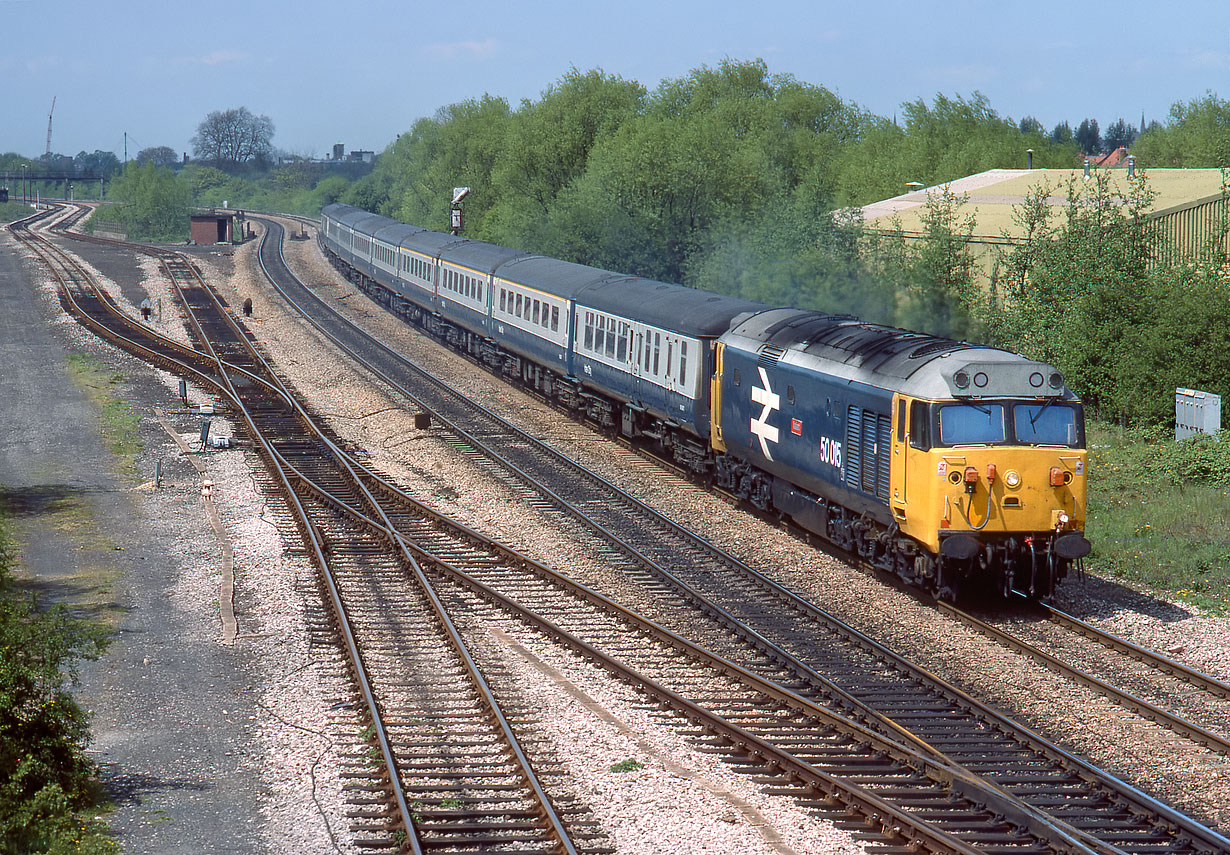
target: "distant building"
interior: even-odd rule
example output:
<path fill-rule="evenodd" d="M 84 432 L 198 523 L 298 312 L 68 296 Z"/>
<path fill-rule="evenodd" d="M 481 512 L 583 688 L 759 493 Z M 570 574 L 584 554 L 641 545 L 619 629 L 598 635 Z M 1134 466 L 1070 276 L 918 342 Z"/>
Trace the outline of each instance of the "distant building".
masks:
<path fill-rule="evenodd" d="M 338 143 L 333 146 L 332 160 L 336 161 L 340 161 L 344 159 L 345 151 L 345 147 L 343 143 Z"/>
<path fill-rule="evenodd" d="M 354 150 L 349 155 L 349 160 L 354 162 L 373 163 L 375 154 L 374 151 Z"/>
<path fill-rule="evenodd" d="M 1023 205 L 1028 194 L 1043 183 L 1050 189 L 1048 201 L 1057 215 L 1067 206 L 1066 187 L 1069 181 L 1090 180 L 1083 169 L 995 169 L 949 182 L 946 186 L 956 195 L 965 197 L 957 216 L 975 218 L 975 228 L 969 239 L 982 280 L 989 283 L 998 259 L 998 251 L 1028 240 L 1014 214 L 1017 207 Z M 1219 169 L 1152 169 L 1148 171 L 1149 186 L 1156 194 L 1148 218 L 1157 224 L 1154 264 L 1172 264 L 1192 257 L 1216 234 L 1224 217 L 1230 217 L 1221 193 L 1222 177 Z M 919 190 L 908 184 L 906 193 L 861 207 L 862 220 L 868 232 L 900 235 L 907 240 L 921 240 L 927 236 L 922 217 L 929 196 L 941 193 L 944 185 Z M 1089 169 L 1109 169 L 1112 191 L 1126 195 L 1128 183 L 1138 178 L 1125 147 L 1103 157 L 1089 160 Z"/>

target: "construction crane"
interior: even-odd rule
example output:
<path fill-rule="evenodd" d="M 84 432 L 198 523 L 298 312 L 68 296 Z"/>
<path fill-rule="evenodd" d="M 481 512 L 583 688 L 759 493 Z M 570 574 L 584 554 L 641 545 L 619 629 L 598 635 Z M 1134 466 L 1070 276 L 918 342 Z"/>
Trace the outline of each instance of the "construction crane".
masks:
<path fill-rule="evenodd" d="M 57 96 L 53 96 L 53 100 L 49 114 L 46 144 L 46 149 L 44 159 L 50 162 L 52 135 L 52 119 Z"/>

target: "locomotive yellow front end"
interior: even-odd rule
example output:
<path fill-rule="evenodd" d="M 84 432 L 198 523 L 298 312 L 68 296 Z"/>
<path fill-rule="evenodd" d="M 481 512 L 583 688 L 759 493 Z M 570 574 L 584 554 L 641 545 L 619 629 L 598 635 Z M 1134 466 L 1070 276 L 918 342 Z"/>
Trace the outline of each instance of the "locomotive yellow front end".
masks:
<path fill-rule="evenodd" d="M 948 387 L 925 397 L 897 396 L 894 403 L 895 430 L 892 463 L 892 511 L 902 533 L 926 547 L 915 571 L 941 593 L 975 587 L 1018 590 L 1035 597 L 1048 595 L 1074 562 L 1088 554 L 1090 547 L 1085 537 L 1087 464 L 1081 403 L 1065 389 L 1061 375 L 1048 365 L 1018 360 L 1014 362 L 972 362 L 950 367 L 940 373 Z"/>

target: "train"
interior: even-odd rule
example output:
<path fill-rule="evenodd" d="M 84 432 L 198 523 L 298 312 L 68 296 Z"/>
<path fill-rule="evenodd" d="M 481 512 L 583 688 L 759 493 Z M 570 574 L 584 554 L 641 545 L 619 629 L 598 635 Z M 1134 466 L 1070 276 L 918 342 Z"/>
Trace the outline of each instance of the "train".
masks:
<path fill-rule="evenodd" d="M 406 224 L 341 203 L 324 207 L 317 241 L 327 258 L 367 295 L 444 343 L 599 429 L 647 447 L 707 485 L 720 488 L 761 512 L 799 527 L 939 598 L 951 600 L 978 592 L 1045 598 L 1091 550 L 1085 535 L 1087 464 L 1082 404 L 1055 367 L 1004 350 L 861 321 L 855 317 L 764 304 L 529 253 Z"/>

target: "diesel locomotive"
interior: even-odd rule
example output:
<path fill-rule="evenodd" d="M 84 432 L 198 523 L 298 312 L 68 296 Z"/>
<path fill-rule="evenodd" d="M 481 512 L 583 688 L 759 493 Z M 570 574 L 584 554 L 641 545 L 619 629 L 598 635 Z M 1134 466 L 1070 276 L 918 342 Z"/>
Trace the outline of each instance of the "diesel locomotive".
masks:
<path fill-rule="evenodd" d="M 319 241 L 328 258 L 369 296 L 456 349 L 605 430 L 647 446 L 762 511 L 785 518 L 911 583 L 950 600 L 972 589 L 1045 597 L 1091 549 L 1085 537 L 1086 457 L 1082 406 L 1054 367 L 1006 351 L 860 321 L 854 317 L 766 305 L 532 254 L 411 226 L 336 203 L 323 209 Z"/>

